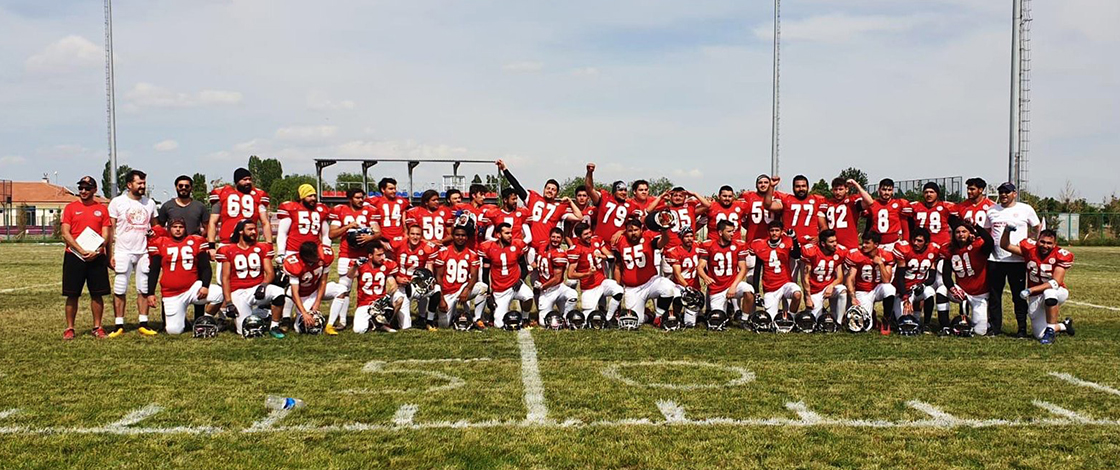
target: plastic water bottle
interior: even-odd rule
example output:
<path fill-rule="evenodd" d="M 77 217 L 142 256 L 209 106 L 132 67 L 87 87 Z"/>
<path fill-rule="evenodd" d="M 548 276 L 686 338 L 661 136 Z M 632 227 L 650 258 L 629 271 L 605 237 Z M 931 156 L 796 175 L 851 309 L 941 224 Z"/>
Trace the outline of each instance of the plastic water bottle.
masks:
<path fill-rule="evenodd" d="M 301 399 L 288 397 L 282 397 L 274 395 L 266 396 L 265 405 L 268 409 L 277 410 L 289 410 L 303 407 L 306 404 Z"/>

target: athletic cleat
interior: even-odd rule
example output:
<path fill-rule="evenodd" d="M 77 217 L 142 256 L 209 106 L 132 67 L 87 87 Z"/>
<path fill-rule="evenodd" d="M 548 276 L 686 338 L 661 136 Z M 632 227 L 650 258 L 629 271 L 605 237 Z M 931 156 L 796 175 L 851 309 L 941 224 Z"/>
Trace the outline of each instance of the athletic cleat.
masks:
<path fill-rule="evenodd" d="M 426 329 L 431 332 L 433 332 L 438 331 L 438 327 L 434 324 L 433 323 L 429 323 L 426 325 Z"/>
<path fill-rule="evenodd" d="M 938 331 L 937 335 L 940 337 L 944 337 L 951 336 L 952 334 L 952 330 L 948 327 L 943 327 Z"/>
<path fill-rule="evenodd" d="M 1070 336 L 1074 336 L 1075 332 L 1072 319 L 1073 318 L 1067 317 L 1061 323 L 1065 326 L 1064 332 Z"/>
<path fill-rule="evenodd" d="M 64 340 L 73 340 L 75 336 L 75 330 L 72 328 L 66 328 L 68 329 L 64 330 L 63 337 Z"/>
<path fill-rule="evenodd" d="M 475 327 L 479 329 L 479 330 L 483 330 L 487 329 L 487 325 L 481 320 L 479 320 L 475 322 Z"/>
<path fill-rule="evenodd" d="M 274 338 L 278 339 L 282 339 L 285 338 L 285 335 L 281 328 L 277 326 L 278 327 L 273 327 L 269 330 L 269 334 Z"/>
<path fill-rule="evenodd" d="M 398 331 L 385 324 L 382 324 L 377 328 L 379 332 L 394 333 Z"/>
<path fill-rule="evenodd" d="M 158 332 L 152 329 L 151 329 L 147 326 L 141 326 L 137 329 L 139 333 L 145 336 L 154 336 L 158 334 Z"/>
<path fill-rule="evenodd" d="M 890 324 L 885 321 L 880 323 L 880 334 L 886 336 L 886 335 L 890 335 L 891 331 Z"/>
<path fill-rule="evenodd" d="M 1053 328 L 1047 327 L 1044 331 L 1039 343 L 1043 344 L 1048 345 L 1053 343 L 1055 338 L 1055 333 Z"/>
<path fill-rule="evenodd" d="M 1021 339 L 1028 338 L 1029 336 L 1026 331 L 1025 329 L 1019 329 L 1012 337 L 1016 339 Z"/>
<path fill-rule="evenodd" d="M 329 336 L 336 336 L 339 334 L 337 330 L 331 325 L 326 325 L 324 328 L 324 334 L 328 335 Z"/>
<path fill-rule="evenodd" d="M 103 339 L 107 337 L 107 335 L 104 329 L 100 327 L 96 328 L 94 328 L 91 332 L 91 333 L 94 337 L 99 339 Z"/>
<path fill-rule="evenodd" d="M 116 329 L 112 332 L 108 334 L 108 338 L 115 338 L 120 336 L 124 334 L 124 326 L 122 325 L 116 325 Z"/>

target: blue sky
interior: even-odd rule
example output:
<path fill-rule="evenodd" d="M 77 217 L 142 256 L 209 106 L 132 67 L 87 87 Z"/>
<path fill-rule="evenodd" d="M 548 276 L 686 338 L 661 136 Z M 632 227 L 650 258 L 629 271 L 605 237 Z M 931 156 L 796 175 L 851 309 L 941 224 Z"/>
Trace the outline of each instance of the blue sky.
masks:
<path fill-rule="evenodd" d="M 745 188 L 769 166 L 771 7 L 768 2 L 627 0 L 610 2 L 462 1 L 119 0 L 115 1 L 119 161 L 149 171 L 151 184 L 167 189 L 175 175 L 199 171 L 225 179 L 252 154 L 281 158 L 287 172 L 312 173 L 314 157 L 505 158 L 523 181 L 535 187 L 547 178 L 580 175 L 586 161 L 598 162 L 603 180 L 664 176 L 691 188 L 710 192 L 723 183 Z M 782 174 L 828 178 L 849 165 L 863 168 L 873 177 L 982 176 L 993 182 L 1006 178 L 1010 2 L 852 0 L 789 0 L 783 4 Z M 100 171 L 106 153 L 101 2 L 0 0 L 0 28 L 7 38 L 0 59 L 0 178 L 35 179 L 57 171 L 63 184 Z M 1120 45 L 1120 3 L 1108 0 L 1035 2 L 1030 190 L 1054 195 L 1071 180 L 1080 195 L 1096 201 L 1116 191 L 1114 163 L 1120 155 L 1120 71 L 1115 52 Z M 371 176 L 404 176 L 403 166 L 378 165 Z M 434 182 L 447 168 L 421 165 L 418 177 Z"/>

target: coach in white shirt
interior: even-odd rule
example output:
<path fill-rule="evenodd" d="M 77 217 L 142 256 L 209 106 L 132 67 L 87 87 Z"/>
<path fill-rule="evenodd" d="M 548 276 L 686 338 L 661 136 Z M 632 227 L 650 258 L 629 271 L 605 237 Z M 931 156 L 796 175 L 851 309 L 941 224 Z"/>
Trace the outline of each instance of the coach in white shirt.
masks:
<path fill-rule="evenodd" d="M 111 200 L 108 209 L 113 236 L 109 258 L 110 266 L 115 272 L 113 289 L 115 322 L 114 330 L 109 334 L 110 338 L 119 336 L 124 333 L 124 313 L 126 305 L 125 297 L 128 287 L 128 278 L 135 272 L 135 283 L 138 294 L 137 303 L 139 314 L 139 333 L 150 336 L 156 334 L 156 330 L 148 326 L 148 303 L 144 297 L 147 293 L 147 275 L 149 270 L 147 251 L 147 236 L 151 227 L 156 224 L 156 203 L 146 196 L 146 174 L 138 170 L 132 170 L 127 174 L 126 181 L 127 190 Z"/>
<path fill-rule="evenodd" d="M 987 209 L 987 219 L 984 223 L 984 228 L 988 229 L 994 239 L 999 240 L 1006 229 L 1011 228 L 1010 238 L 1011 244 L 1017 244 L 1025 238 L 1037 236 L 1041 223 L 1035 211 L 1030 205 L 1017 202 L 1017 188 L 1013 183 L 1005 182 L 998 187 L 998 204 L 992 206 Z M 1026 288 L 1026 265 L 1023 258 L 996 246 L 990 255 L 987 273 L 990 291 L 989 296 L 989 335 L 999 335 L 1002 331 L 1002 302 L 1005 283 L 1010 285 L 1011 293 L 1017 293 Z M 1015 338 L 1027 338 L 1027 301 L 1016 295 L 1012 295 L 1016 320 L 1018 329 Z"/>

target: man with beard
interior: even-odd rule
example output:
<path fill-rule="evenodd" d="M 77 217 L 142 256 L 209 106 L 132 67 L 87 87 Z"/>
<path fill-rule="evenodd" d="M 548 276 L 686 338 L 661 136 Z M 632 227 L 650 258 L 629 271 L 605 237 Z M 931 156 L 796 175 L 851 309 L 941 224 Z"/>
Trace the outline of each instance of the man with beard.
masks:
<path fill-rule="evenodd" d="M 1032 207 L 1025 203 L 1017 201 L 1017 188 L 1013 183 L 1004 182 L 997 189 L 999 203 L 988 208 L 985 223 L 982 227 L 990 232 L 990 236 L 993 240 L 1002 238 L 1004 232 L 1010 230 L 1010 243 L 1014 245 L 1035 235 L 1041 226 L 1041 221 Z M 1012 292 L 1020 292 L 1026 288 L 1025 276 L 1027 269 L 1026 262 L 1022 257 L 996 246 L 990 257 L 990 270 L 988 280 L 990 291 L 989 299 L 990 319 L 993 335 L 1001 334 L 1003 317 L 1002 300 L 1005 283 L 1009 285 Z M 1015 338 L 1027 338 L 1027 300 L 1013 295 L 1013 308 L 1018 328 Z"/>
<path fill-rule="evenodd" d="M 981 178 L 976 177 L 966 180 L 967 199 L 956 204 L 955 210 L 955 214 L 958 218 L 970 221 L 974 225 L 978 227 L 985 227 L 987 219 L 987 209 L 995 204 L 986 196 L 986 190 L 987 184 L 985 180 Z"/>
<path fill-rule="evenodd" d="M 132 170 L 126 175 L 127 189 L 123 194 L 113 198 L 108 206 L 108 213 L 113 233 L 108 260 L 110 266 L 115 272 L 113 288 L 114 298 L 115 330 L 109 334 L 110 338 L 120 336 L 124 331 L 126 301 L 125 296 L 128 289 L 128 279 L 134 272 L 139 316 L 139 333 L 148 336 L 157 334 L 156 330 L 150 328 L 148 324 L 149 305 L 145 298 L 147 294 L 149 263 L 147 252 L 147 236 L 150 228 L 156 224 L 156 203 L 146 196 L 146 174 L 138 170 Z"/>
<path fill-rule="evenodd" d="M 594 235 L 603 240 L 609 240 L 617 233 L 623 229 L 625 220 L 632 214 L 638 210 L 627 197 L 628 193 L 626 184 L 622 181 L 617 181 L 611 184 L 611 191 L 601 190 L 596 191 L 593 176 L 596 167 L 595 163 L 588 163 L 585 178 L 585 187 L 588 188 L 590 201 L 595 207 L 596 216 L 594 226 Z M 578 238 L 582 238 L 578 231 L 574 235 Z"/>
<path fill-rule="evenodd" d="M 532 233 L 528 224 L 530 213 L 524 208 L 518 207 L 518 196 L 515 190 L 511 188 L 506 188 L 501 191 L 501 207 L 493 207 L 485 213 L 484 217 L 490 225 L 487 231 L 485 239 L 491 241 L 497 238 L 496 226 L 503 223 L 509 225 L 515 237 L 528 244 L 532 242 Z"/>
<path fill-rule="evenodd" d="M 166 202 L 159 208 L 157 218 L 160 225 L 169 228 L 170 221 L 178 219 L 184 221 L 187 235 L 205 235 L 207 226 L 207 210 L 202 203 L 193 199 L 193 179 L 186 175 L 181 175 L 175 179 L 175 188 L 177 197 Z"/>
<path fill-rule="evenodd" d="M 405 296 L 401 294 L 396 283 L 398 267 L 394 261 L 386 257 L 386 251 L 382 245 L 373 245 L 370 250 L 368 262 L 359 264 L 357 259 L 350 264 L 346 277 L 358 279 L 358 296 L 354 322 L 354 332 L 360 334 L 368 332 L 376 326 L 377 331 L 386 332 L 395 332 L 391 325 L 394 320 L 400 328 L 407 328 L 411 322 L 411 317 L 405 305 Z M 384 297 L 391 298 L 393 314 L 387 315 L 383 322 L 371 320 L 378 314 L 370 311 L 374 303 Z"/>
<path fill-rule="evenodd" d="M 858 217 L 862 210 L 862 199 L 857 195 L 849 195 L 850 188 L 844 178 L 838 177 L 833 179 L 831 186 L 832 197 L 825 202 L 825 207 L 821 210 L 826 213 L 827 227 L 835 232 L 840 251 L 845 252 L 859 245 Z"/>
<path fill-rule="evenodd" d="M 749 244 L 748 253 L 755 256 L 760 262 L 756 264 L 753 288 L 755 292 L 763 292 L 763 308 L 774 318 L 777 314 L 783 302 L 788 302 L 788 312 L 798 312 L 803 298 L 802 290 L 794 280 L 793 261 L 801 258 L 800 246 L 797 240 L 784 234 L 784 223 L 780 220 L 773 220 L 768 227 L 768 238 L 764 240 L 755 240 Z M 761 285 L 762 289 L 757 288 Z"/>
<path fill-rule="evenodd" d="M 669 239 L 665 249 L 671 249 L 681 244 L 681 229 L 695 227 L 698 216 L 706 213 L 711 205 L 711 201 L 701 195 L 678 186 L 657 196 L 645 209 L 648 213 L 657 210 L 667 210 L 675 214 L 675 222 L 669 229 Z M 665 258 L 661 249 L 654 253 L 654 261 L 659 267 L 661 273 L 668 275 L 672 273 L 672 268 L 670 264 Z"/>
<path fill-rule="evenodd" d="M 686 227 L 680 231 L 681 244 L 666 251 L 665 258 L 672 268 L 674 282 L 682 288 L 691 288 L 703 292 L 697 272 L 698 258 L 698 246 L 695 242 L 695 234 L 691 228 Z M 699 312 L 688 308 L 679 302 L 674 302 L 681 305 L 674 305 L 678 312 L 683 310 L 683 323 L 689 327 L 694 326 Z"/>
<path fill-rule="evenodd" d="M 985 230 L 977 227 L 967 220 L 962 220 L 953 230 L 953 237 L 950 243 L 941 249 L 941 258 L 947 260 L 943 265 L 942 275 L 944 283 L 952 299 L 963 304 L 967 302 L 971 309 L 972 332 L 978 335 L 985 335 L 989 330 L 989 320 L 988 261 L 994 247 L 994 242 L 990 234 Z M 1001 290 L 998 295 L 1003 295 Z"/>
<path fill-rule="evenodd" d="M 272 244 L 272 231 L 268 215 L 269 197 L 263 189 L 254 188 L 252 175 L 246 168 L 238 168 L 234 174 L 234 187 L 226 186 L 214 189 L 210 194 L 210 201 L 212 208 L 209 224 L 206 234 L 210 247 L 214 250 L 218 249 L 220 244 L 228 243 L 239 221 L 249 219 L 259 223 L 260 232 L 263 232 L 265 242 Z"/>
<path fill-rule="evenodd" d="M 910 234 L 910 241 L 897 243 L 893 251 L 898 268 L 895 270 L 896 304 L 895 315 L 900 316 L 906 314 L 913 314 L 919 306 L 922 310 L 922 325 L 930 325 L 936 297 L 938 306 L 944 305 L 943 312 L 939 310 L 939 321 L 941 329 L 949 326 L 947 297 L 942 303 L 935 290 L 940 283 L 934 281 L 939 271 L 941 245 L 931 241 L 931 233 L 924 227 L 915 227 Z"/>
<path fill-rule="evenodd" d="M 407 211 L 405 219 L 406 232 L 409 227 L 420 226 L 423 239 L 442 246 L 451 241 L 451 233 L 447 228 L 452 222 L 451 212 L 447 207 L 440 204 L 438 191 L 430 189 L 422 193 L 419 206 L 413 207 Z"/>
<path fill-rule="evenodd" d="M 746 308 L 752 308 L 755 301 L 754 289 L 745 281 L 747 268 L 746 261 L 748 246 L 735 236 L 736 228 L 728 219 L 717 223 L 717 231 L 714 237 L 710 237 L 697 248 L 698 259 L 697 273 L 708 287 L 708 302 L 710 310 L 720 310 L 726 312 L 729 318 L 734 318 L 736 312 Z M 733 301 L 742 299 L 742 303 L 738 305 Z"/>
<path fill-rule="evenodd" d="M 271 261 L 274 254 L 271 244 L 258 242 L 256 222 L 251 219 L 241 219 L 231 231 L 230 243 L 224 245 L 218 249 L 216 260 L 221 264 L 223 308 L 233 304 L 239 314 L 234 322 L 237 332 L 241 334 L 244 321 L 253 313 L 254 308 L 270 307 L 271 311 L 270 335 L 278 339 L 286 337 L 279 325 L 285 300 L 284 289 L 273 284 L 274 272 Z"/>
<path fill-rule="evenodd" d="M 748 206 L 742 201 L 736 199 L 734 189 L 729 185 L 725 185 L 720 188 L 715 202 L 709 206 L 707 213 L 707 233 L 709 237 L 714 237 L 717 232 L 717 224 L 721 221 L 726 220 L 732 223 L 737 234 L 741 228 L 740 222 L 746 214 L 750 212 Z"/>
<path fill-rule="evenodd" d="M 551 311 L 557 310 L 566 318 L 568 313 L 575 308 L 577 294 L 575 290 L 564 283 L 564 273 L 567 269 L 569 263 L 566 250 L 562 246 L 564 239 L 564 232 L 559 228 L 553 228 L 549 233 L 549 237 L 547 242 L 538 246 L 537 253 L 536 268 L 540 291 L 538 306 L 538 323 L 544 324 L 544 316 Z"/>
<path fill-rule="evenodd" d="M 807 268 L 803 271 L 803 283 L 808 289 L 809 295 L 805 296 L 806 307 L 811 310 L 815 318 L 819 319 L 824 309 L 825 300 L 829 302 L 834 320 L 839 323 L 846 307 L 846 289 L 844 285 L 843 267 L 846 251 L 842 250 L 837 240 L 836 232 L 831 229 L 824 229 L 818 235 L 819 243 L 802 247 L 802 259 Z"/>
<path fill-rule="evenodd" d="M 797 242 L 803 244 L 816 243 L 819 232 L 827 228 L 827 221 L 824 212 L 820 209 L 825 205 L 822 197 L 809 194 L 809 183 L 807 177 L 803 175 L 796 175 L 793 180 L 793 194 L 776 194 L 772 191 L 768 198 L 774 199 L 781 208 L 783 225 L 787 228 L 794 231 Z"/>
<path fill-rule="evenodd" d="M 523 283 L 522 276 L 521 259 L 527 251 L 528 247 L 522 239 L 513 235 L 512 227 L 503 221 L 496 225 L 494 231 L 497 239 L 482 243 L 479 250 L 480 256 L 489 264 L 489 285 L 493 293 L 493 321 L 495 326 L 501 329 L 504 325 L 504 316 L 509 311 L 512 300 L 518 300 L 521 305 L 521 311 L 525 314 L 529 314 L 533 293 L 532 289 Z"/>
<path fill-rule="evenodd" d="M 1003 249 L 1020 256 L 1026 260 L 1028 288 L 1019 291 L 1018 296 L 1029 300 L 1029 312 L 1034 336 L 1043 344 L 1051 344 L 1057 332 L 1064 332 L 1073 337 L 1074 331 L 1071 317 L 1059 322 L 1060 308 L 1068 299 L 1069 292 L 1064 282 L 1066 273 L 1072 266 L 1074 259 L 1073 253 L 1057 246 L 1057 235 L 1054 230 L 1042 230 L 1037 240 L 1025 239 L 1014 245 L 1010 240 L 1011 230 L 1004 231 L 1001 237 L 1000 244 Z"/>
<path fill-rule="evenodd" d="M 298 252 L 304 243 L 311 242 L 317 245 L 331 246 L 329 219 L 330 210 L 324 205 L 319 203 L 315 188 L 309 184 L 303 184 L 298 187 L 298 201 L 291 201 L 281 204 L 277 212 L 279 223 L 276 248 L 277 252 L 277 259 L 281 259 L 291 253 Z"/>
<path fill-rule="evenodd" d="M 328 217 L 330 221 L 329 238 L 340 239 L 339 258 L 337 265 L 338 282 L 346 289 L 346 295 L 340 297 L 341 301 L 348 302 L 353 279 L 347 276 L 350 266 L 359 258 L 367 257 L 371 248 L 381 239 L 381 232 L 379 223 L 380 215 L 373 207 L 365 204 L 365 192 L 360 188 L 350 188 L 346 193 L 347 201 L 334 207 Z M 333 307 L 327 323 L 333 328 L 337 321 L 340 328 L 346 328 L 348 304 L 340 309 L 340 314 L 336 319 Z M 355 243 L 351 244 L 350 239 L 352 230 Z M 369 233 L 359 233 L 366 230 Z"/>
<path fill-rule="evenodd" d="M 567 277 L 571 280 L 578 280 L 580 289 L 580 308 L 585 317 L 598 308 L 600 299 L 607 296 L 605 316 L 607 320 L 612 319 L 620 304 L 623 292 L 622 287 L 613 279 L 607 279 L 604 273 L 603 260 L 607 258 L 605 243 L 601 238 L 593 234 L 590 226 L 582 222 L 575 225 L 574 232 L 576 236 L 574 245 L 568 250 L 568 264 Z"/>
<path fill-rule="evenodd" d="M 207 304 L 215 304 L 222 301 L 222 291 L 218 289 L 210 290 L 212 274 L 207 243 L 199 234 L 187 234 L 185 221 L 181 219 L 172 219 L 169 224 L 169 236 L 159 238 L 155 245 L 149 247 L 149 256 L 152 264 L 148 282 L 148 302 L 151 307 L 156 307 L 158 302 L 155 295 L 157 284 L 161 289 L 166 333 L 176 335 L 183 333 L 186 328 L 186 311 L 187 305 L 203 306 Z"/>
<path fill-rule="evenodd" d="M 640 324 L 645 322 L 646 301 L 654 300 L 655 318 L 660 318 L 671 304 L 673 299 L 679 296 L 679 291 L 669 279 L 658 275 L 659 267 L 653 258 L 654 252 L 665 248 L 668 244 L 670 231 L 669 227 L 662 227 L 660 233 L 645 230 L 642 221 L 632 218 L 627 221 L 625 233 L 614 247 L 615 256 L 619 261 L 615 267 L 614 277 L 623 288 L 623 297 L 626 307 L 637 315 Z"/>
<path fill-rule="evenodd" d="M 844 260 L 847 271 L 845 283 L 851 305 L 863 308 L 869 315 L 874 316 L 874 303 L 882 302 L 883 320 L 880 324 L 880 333 L 884 335 L 890 334 L 890 323 L 894 313 L 896 290 L 892 282 L 895 259 L 891 252 L 881 247 L 882 236 L 879 232 L 868 231 L 863 234 L 859 247 L 851 249 Z"/>
<path fill-rule="evenodd" d="M 583 215 L 578 206 L 569 198 L 557 198 L 559 190 L 559 183 L 553 179 L 546 181 L 542 194 L 532 190 L 526 191 L 510 171 L 502 160 L 498 160 L 496 164 L 517 195 L 529 210 L 530 214 L 529 218 L 531 235 L 532 240 L 536 243 L 541 243 L 548 240 L 550 231 L 558 226 L 563 221 L 578 221 L 582 219 Z M 529 263 L 534 261 L 531 257 Z"/>
<path fill-rule="evenodd" d="M 905 240 L 909 238 L 909 220 L 913 215 L 913 209 L 907 200 L 894 197 L 895 183 L 891 178 L 884 178 L 879 182 L 875 198 L 870 194 L 852 178 L 846 182 L 857 189 L 863 202 L 868 220 L 867 231 L 879 233 L 882 241 L 880 244 L 882 249 L 889 251 L 893 250 L 894 244 L 900 240 Z"/>
<path fill-rule="evenodd" d="M 97 181 L 93 178 L 86 175 L 77 184 L 79 200 L 71 202 L 63 209 L 60 231 L 65 247 L 64 261 L 62 267 L 63 276 L 62 285 L 62 292 L 65 297 L 65 312 L 67 327 L 63 335 L 63 340 L 72 340 L 75 336 L 75 323 L 79 298 L 84 287 L 88 288 L 93 322 L 92 335 L 100 339 L 107 337 L 102 325 L 102 319 L 104 308 L 103 297 L 110 292 L 108 276 L 108 264 L 105 246 L 110 239 L 110 223 L 107 207 L 96 200 Z M 76 241 L 87 229 L 103 238 L 102 245 L 97 247 L 83 247 Z"/>
<path fill-rule="evenodd" d="M 746 242 L 768 239 L 768 224 L 774 220 L 774 213 L 781 210 L 780 197 L 775 194 L 777 185 L 780 181 L 780 177 L 776 176 L 772 177 L 764 174 L 756 177 L 756 191 L 748 191 L 743 194 L 742 199 L 750 216 L 748 221 L 741 221 L 741 226 L 747 230 Z M 753 270 L 753 262 L 748 261 L 748 268 Z"/>

